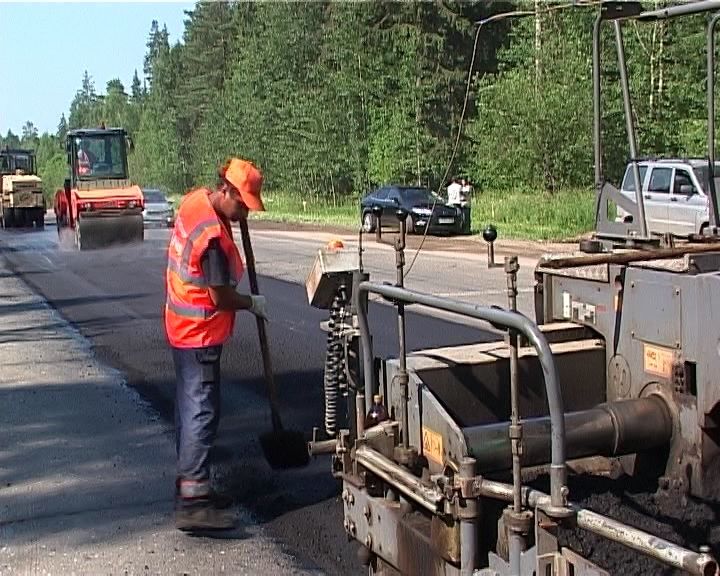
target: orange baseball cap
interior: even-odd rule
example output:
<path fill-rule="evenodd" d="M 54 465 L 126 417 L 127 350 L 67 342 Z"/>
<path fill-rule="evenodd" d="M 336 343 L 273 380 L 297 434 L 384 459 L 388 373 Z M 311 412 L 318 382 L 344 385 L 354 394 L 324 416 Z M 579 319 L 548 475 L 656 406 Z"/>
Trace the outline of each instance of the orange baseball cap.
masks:
<path fill-rule="evenodd" d="M 333 250 L 344 249 L 344 243 L 339 239 L 333 239 L 326 245 L 326 249 L 329 250 Z"/>
<path fill-rule="evenodd" d="M 237 158 L 232 158 L 226 165 L 224 176 L 225 180 L 237 189 L 240 194 L 242 200 L 250 211 L 264 211 L 265 209 L 261 197 L 261 190 L 263 178 L 262 174 L 251 162 Z"/>

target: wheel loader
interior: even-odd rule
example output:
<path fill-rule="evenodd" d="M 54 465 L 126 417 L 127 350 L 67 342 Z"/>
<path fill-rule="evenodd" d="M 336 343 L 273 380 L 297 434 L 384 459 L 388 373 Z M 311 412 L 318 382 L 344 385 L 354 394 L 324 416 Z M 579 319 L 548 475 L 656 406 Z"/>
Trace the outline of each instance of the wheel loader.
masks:
<path fill-rule="evenodd" d="M 31 150 L 11 149 L 0 150 L 0 224 L 3 228 L 26 227 L 44 228 L 45 203 L 42 187 L 42 179 L 36 175 L 36 167 L 35 152 Z"/>
<path fill-rule="evenodd" d="M 66 147 L 70 177 L 65 180 L 64 187 L 55 193 L 54 206 L 59 236 L 68 231 L 74 232 L 74 244 L 81 250 L 99 248 L 117 244 L 125 244 L 144 241 L 143 212 L 143 195 L 140 187 L 130 182 L 128 173 L 127 154 L 129 139 L 125 130 L 121 128 L 100 128 L 71 130 L 67 135 Z"/>

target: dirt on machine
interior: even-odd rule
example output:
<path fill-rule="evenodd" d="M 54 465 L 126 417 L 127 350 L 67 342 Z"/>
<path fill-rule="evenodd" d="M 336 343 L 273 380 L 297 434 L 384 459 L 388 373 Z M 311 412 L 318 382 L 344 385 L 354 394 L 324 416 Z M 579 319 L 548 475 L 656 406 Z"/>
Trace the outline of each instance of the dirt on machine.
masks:
<path fill-rule="evenodd" d="M 81 250 L 100 248 L 113 245 L 142 242 L 144 238 L 143 213 L 143 195 L 139 186 L 132 184 L 129 178 L 127 155 L 130 141 L 124 128 L 97 128 L 73 130 L 67 133 L 66 149 L 68 158 L 69 176 L 65 181 L 63 189 L 56 191 L 54 202 L 54 211 L 57 219 L 58 233 L 61 237 L 68 232 L 72 232 L 75 246 Z"/>
<path fill-rule="evenodd" d="M 32 227 L 43 228 L 46 206 L 43 194 L 42 181 L 36 172 L 36 163 L 35 152 L 31 150 L 6 148 L 0 151 L 0 223 L 3 228 Z"/>

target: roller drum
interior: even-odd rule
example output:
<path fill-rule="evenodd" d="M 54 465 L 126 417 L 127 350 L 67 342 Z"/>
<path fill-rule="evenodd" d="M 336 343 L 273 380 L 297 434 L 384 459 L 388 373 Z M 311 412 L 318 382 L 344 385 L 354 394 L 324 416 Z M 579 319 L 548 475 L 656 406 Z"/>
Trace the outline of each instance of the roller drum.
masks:
<path fill-rule="evenodd" d="M 134 214 L 87 216 L 81 216 L 76 225 L 76 245 L 82 250 L 100 248 L 115 245 L 143 242 L 144 236 L 144 227 L 142 213 Z"/>

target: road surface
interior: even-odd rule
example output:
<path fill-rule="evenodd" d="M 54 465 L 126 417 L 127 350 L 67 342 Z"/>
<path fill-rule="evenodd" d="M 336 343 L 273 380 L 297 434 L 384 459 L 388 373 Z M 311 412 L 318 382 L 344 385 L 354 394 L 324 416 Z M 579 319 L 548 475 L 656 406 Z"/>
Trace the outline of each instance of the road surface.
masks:
<path fill-rule="evenodd" d="M 62 320 L 68 321 L 88 344 L 94 360 L 117 371 L 146 410 L 157 415 L 167 429 L 171 429 L 173 409 L 173 368 L 162 328 L 165 254 L 169 230 L 148 230 L 144 244 L 80 253 L 65 242 L 59 242 L 53 226 L 41 232 L 12 230 L 0 232 L 0 255 L 6 266 L 50 304 Z M 240 314 L 235 336 L 223 353 L 223 414 L 216 458 L 216 481 L 236 498 L 246 517 L 262 525 L 264 532 L 301 565 L 333 574 L 361 574 L 353 545 L 348 543 L 342 530 L 342 511 L 337 498 L 337 485 L 328 472 L 329 461 L 317 458 L 306 469 L 278 473 L 271 470 L 262 457 L 257 435 L 270 429 L 254 322 L 250 316 Z M 261 290 L 268 297 L 270 318 L 269 333 L 285 426 L 308 432 L 322 421 L 322 370 L 324 359 L 325 334 L 318 328 L 327 313 L 309 307 L 303 283 L 319 247 L 339 234 L 300 229 L 282 230 L 251 224 Z M 408 287 L 471 302 L 505 304 L 503 269 L 487 270 L 484 250 L 465 250 L 461 240 L 431 239 L 413 266 L 407 280 Z M 482 326 L 453 323 L 447 318 L 409 311 L 407 329 L 409 349 L 477 341 L 495 337 Z M 395 318 L 392 307 L 379 303 L 371 305 L 371 323 L 375 333 L 376 354 L 393 355 L 396 349 Z M 395 277 L 393 248 L 366 243 L 363 262 L 375 281 L 393 281 Z M 521 269 L 521 306 L 530 311 L 532 273 L 529 265 Z M 172 467 L 160 471 L 167 479 L 166 505 L 171 508 Z M 345 235 L 347 249 L 356 250 L 356 238 Z M 409 250 L 406 261 L 412 261 L 414 252 Z M 410 240 L 417 247 L 420 238 Z"/>

